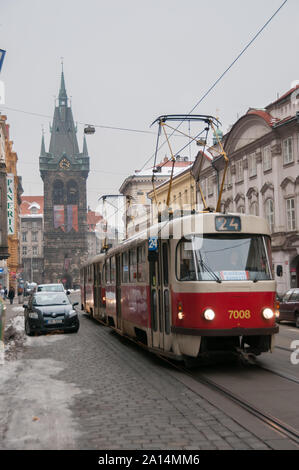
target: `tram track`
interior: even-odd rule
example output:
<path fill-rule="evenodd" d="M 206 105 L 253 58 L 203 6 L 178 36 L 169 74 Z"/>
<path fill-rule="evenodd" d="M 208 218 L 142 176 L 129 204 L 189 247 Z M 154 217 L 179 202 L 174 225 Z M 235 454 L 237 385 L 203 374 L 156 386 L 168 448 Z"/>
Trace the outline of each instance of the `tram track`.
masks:
<path fill-rule="evenodd" d="M 162 362 L 200 384 L 225 397 L 256 418 L 271 429 L 291 441 L 299 447 L 299 432 L 294 428 L 280 419 L 260 409 L 253 404 L 243 398 L 227 388 L 202 374 L 198 377 L 195 372 L 164 356 L 156 353 L 154 355 Z M 282 378 L 299 384 L 299 380 L 286 374 L 281 373 L 256 364 L 258 368 L 264 370 Z M 121 337 L 128 340 L 139 347 L 141 346 L 144 351 L 148 352 L 148 348 L 143 344 L 123 334 Z M 104 322 L 93 319 L 91 320 L 102 325 L 108 327 Z M 201 394 L 192 389 L 193 393 Z M 185 387 L 192 388 L 185 383 Z M 176 377 L 178 381 L 180 379 Z"/>
<path fill-rule="evenodd" d="M 159 355 L 160 359 L 166 362 L 179 371 L 190 377 L 197 382 L 208 387 L 212 390 L 218 392 L 238 405 L 257 418 L 272 429 L 278 432 L 285 437 L 286 437 L 299 446 L 299 432 L 291 426 L 268 413 L 259 409 L 259 408 L 245 400 L 240 396 L 201 374 L 200 378 L 185 367 L 176 364 L 164 357 Z"/>

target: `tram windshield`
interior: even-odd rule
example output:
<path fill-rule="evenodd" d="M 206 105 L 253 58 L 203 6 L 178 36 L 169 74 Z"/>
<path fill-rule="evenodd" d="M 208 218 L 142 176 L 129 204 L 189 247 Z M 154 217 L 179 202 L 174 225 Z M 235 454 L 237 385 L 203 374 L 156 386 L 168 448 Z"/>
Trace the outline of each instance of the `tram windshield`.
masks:
<path fill-rule="evenodd" d="M 205 235 L 194 235 L 181 239 L 177 247 L 177 276 L 180 281 L 242 281 L 251 280 L 256 282 L 260 280 L 268 280 L 272 279 L 271 268 L 271 260 L 270 237 L 259 235 L 237 234 L 239 235 L 215 234 L 207 234 Z"/>

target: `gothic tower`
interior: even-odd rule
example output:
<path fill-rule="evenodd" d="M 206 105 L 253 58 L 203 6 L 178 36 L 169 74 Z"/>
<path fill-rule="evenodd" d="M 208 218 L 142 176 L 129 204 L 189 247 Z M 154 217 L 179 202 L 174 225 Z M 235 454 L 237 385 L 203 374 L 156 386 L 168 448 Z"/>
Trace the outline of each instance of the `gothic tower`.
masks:
<path fill-rule="evenodd" d="M 86 182 L 89 171 L 89 159 L 86 141 L 84 135 L 83 150 L 81 154 L 79 150 L 75 126 L 71 108 L 68 103 L 63 70 L 62 70 L 58 104 L 55 108 L 51 133 L 49 152 L 45 149 L 44 135 L 42 138 L 41 151 L 39 160 L 41 177 L 44 184 L 44 283 L 50 283 L 63 282 L 68 289 L 79 285 L 80 279 L 79 270 L 87 255 L 87 217 Z"/>

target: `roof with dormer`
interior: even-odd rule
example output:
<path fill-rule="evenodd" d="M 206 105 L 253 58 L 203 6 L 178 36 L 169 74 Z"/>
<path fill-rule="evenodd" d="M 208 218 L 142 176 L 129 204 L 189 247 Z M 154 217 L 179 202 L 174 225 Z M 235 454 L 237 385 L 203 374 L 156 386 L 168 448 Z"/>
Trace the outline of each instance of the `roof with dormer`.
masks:
<path fill-rule="evenodd" d="M 43 216 L 44 208 L 44 196 L 21 196 L 20 216 L 32 216 L 30 215 L 39 216 Z M 32 212 L 32 209 L 36 209 L 34 210 Z"/>

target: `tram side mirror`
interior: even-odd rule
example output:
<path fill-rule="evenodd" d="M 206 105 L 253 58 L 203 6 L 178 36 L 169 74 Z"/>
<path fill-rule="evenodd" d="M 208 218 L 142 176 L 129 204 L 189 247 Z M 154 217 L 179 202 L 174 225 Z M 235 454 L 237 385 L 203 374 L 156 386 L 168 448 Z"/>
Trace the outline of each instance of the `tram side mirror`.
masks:
<path fill-rule="evenodd" d="M 282 265 L 277 265 L 276 269 L 276 273 L 278 277 L 282 277 L 283 273 L 283 269 Z"/>

